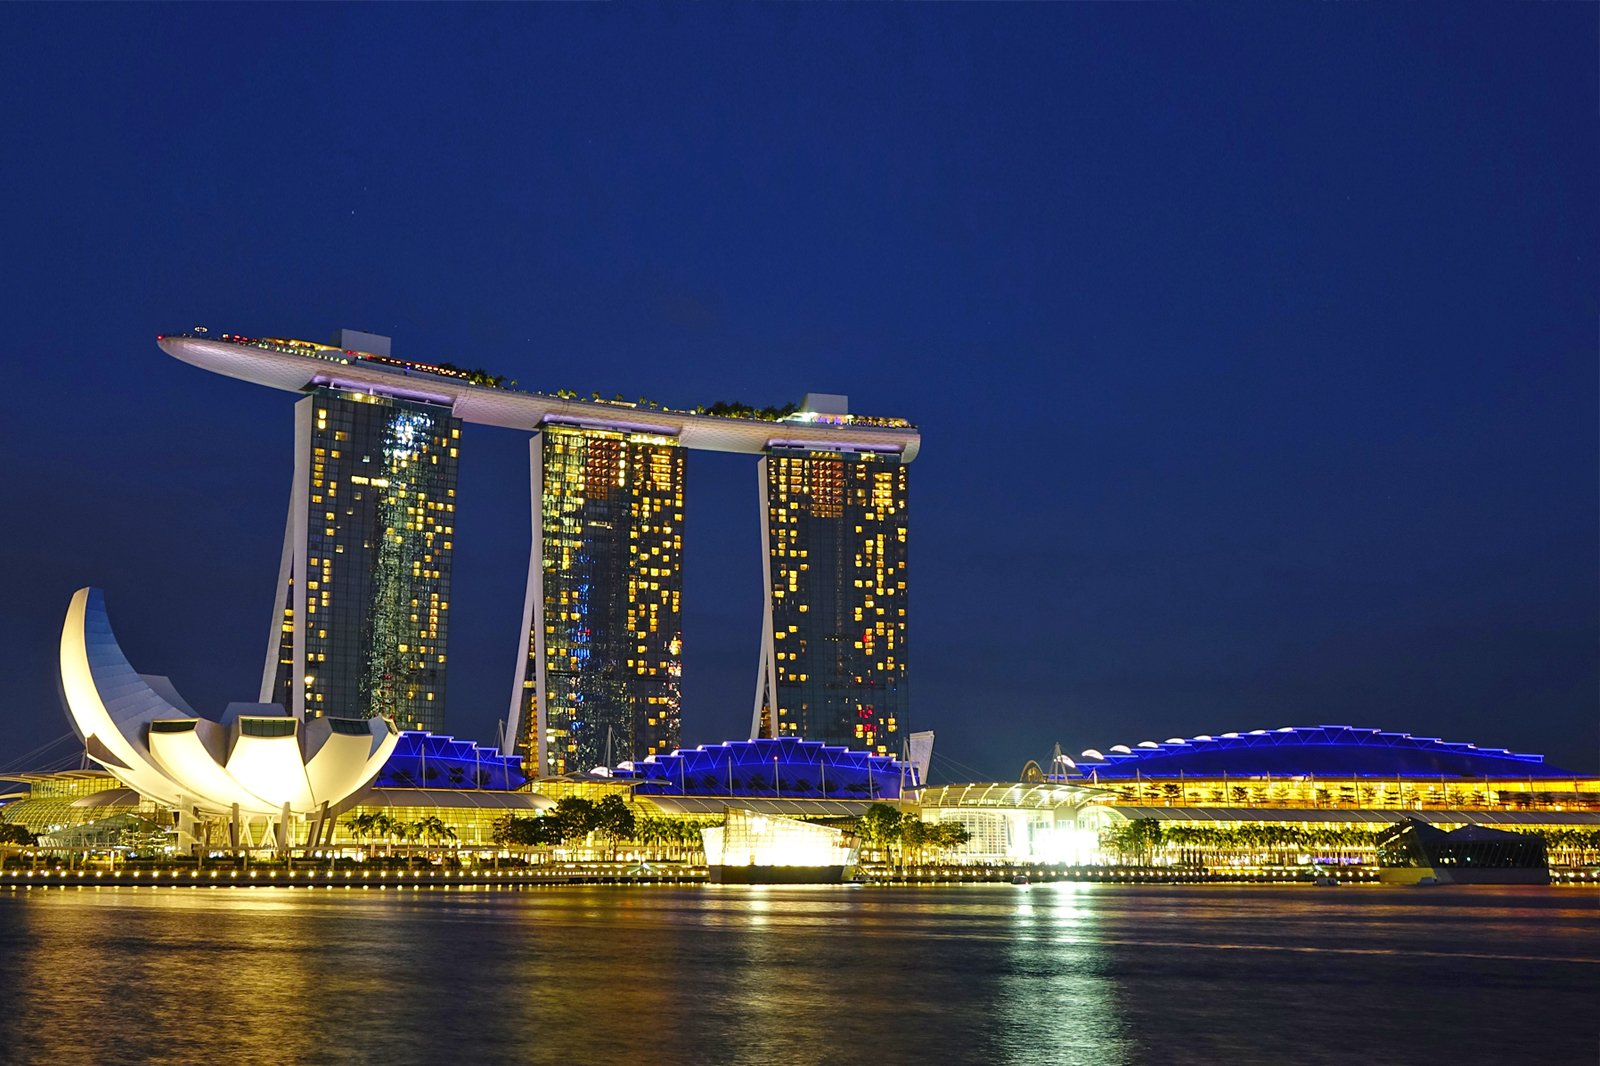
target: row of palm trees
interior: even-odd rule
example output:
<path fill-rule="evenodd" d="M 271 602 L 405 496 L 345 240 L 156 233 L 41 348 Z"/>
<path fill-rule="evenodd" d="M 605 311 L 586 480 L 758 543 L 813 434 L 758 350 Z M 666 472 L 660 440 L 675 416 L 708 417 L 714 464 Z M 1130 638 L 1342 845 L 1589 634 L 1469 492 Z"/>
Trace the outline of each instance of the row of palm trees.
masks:
<path fill-rule="evenodd" d="M 1151 864 L 1159 855 L 1184 865 L 1231 859 L 1282 864 L 1298 862 L 1299 856 L 1313 851 L 1327 858 L 1353 859 L 1373 855 L 1377 834 L 1390 827 L 1316 826 L 1302 828 L 1267 824 L 1247 824 L 1233 827 L 1180 825 L 1164 827 L 1157 819 L 1132 819 L 1109 827 L 1101 833 L 1101 847 L 1132 863 Z"/>
<path fill-rule="evenodd" d="M 1516 831 L 1537 836 L 1544 840 L 1550 858 L 1562 864 L 1579 865 L 1600 865 L 1600 829 L 1562 828 L 1564 829 L 1525 830 Z"/>
<path fill-rule="evenodd" d="M 696 861 L 704 851 L 701 829 L 723 825 L 723 818 L 694 820 L 686 819 L 674 819 L 652 816 L 642 816 L 637 819 L 633 840 L 644 847 L 654 849 L 658 855 L 672 861 Z"/>
<path fill-rule="evenodd" d="M 1323 858 L 1370 861 L 1375 854 L 1377 837 L 1393 827 L 1319 826 L 1297 827 L 1266 824 L 1247 824 L 1233 827 L 1202 825 L 1163 826 L 1157 819 L 1132 819 L 1107 828 L 1101 834 L 1102 847 L 1133 863 L 1150 864 L 1158 855 L 1184 865 L 1231 859 L 1290 864 L 1309 852 Z M 1600 861 L 1600 830 L 1574 829 L 1518 829 L 1522 833 L 1543 838 L 1550 856 L 1558 862 L 1583 865 Z"/>
<path fill-rule="evenodd" d="M 396 842 L 407 844 L 414 841 L 424 844 L 444 844 L 457 841 L 456 830 L 437 815 L 428 815 L 420 819 L 409 821 L 392 817 L 382 812 L 364 812 L 344 819 L 342 824 L 350 835 L 363 842 L 379 837 L 392 848 Z"/>
<path fill-rule="evenodd" d="M 613 859 L 622 844 L 631 844 L 648 858 L 693 862 L 703 850 L 701 831 L 704 827 L 722 824 L 722 819 L 679 820 L 637 813 L 617 796 L 609 796 L 597 803 L 570 796 L 559 801 L 554 809 L 531 817 L 505 816 L 495 824 L 492 840 L 502 847 L 535 852 L 560 847 L 585 849 L 597 841 L 606 845 Z"/>
<path fill-rule="evenodd" d="M 1214 826 L 1173 826 L 1162 831 L 1158 842 L 1165 850 L 1174 851 L 1179 862 L 1199 862 L 1202 855 L 1257 860 L 1286 864 L 1298 861 L 1300 855 L 1313 851 L 1326 858 L 1352 859 L 1373 854 L 1378 833 L 1390 827 L 1375 828 L 1316 826 L 1302 828 L 1279 825 L 1247 824 L 1231 828 Z"/>

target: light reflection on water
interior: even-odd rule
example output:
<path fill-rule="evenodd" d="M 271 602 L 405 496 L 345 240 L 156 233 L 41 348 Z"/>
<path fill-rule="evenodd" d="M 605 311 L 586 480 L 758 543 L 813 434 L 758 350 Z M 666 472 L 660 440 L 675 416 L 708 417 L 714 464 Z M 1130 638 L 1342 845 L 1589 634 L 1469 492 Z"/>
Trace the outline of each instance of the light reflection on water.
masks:
<path fill-rule="evenodd" d="M 1346 1062 L 1375 1055 L 1390 1061 L 1595 1063 L 1600 962 L 1594 895 L 1580 890 L 1164 887 L 1055 884 L 873 889 L 686 887 L 431 891 L 88 889 L 0 893 L 0 1062 L 52 1062 L 460 1062 L 1073 1063 Z"/>

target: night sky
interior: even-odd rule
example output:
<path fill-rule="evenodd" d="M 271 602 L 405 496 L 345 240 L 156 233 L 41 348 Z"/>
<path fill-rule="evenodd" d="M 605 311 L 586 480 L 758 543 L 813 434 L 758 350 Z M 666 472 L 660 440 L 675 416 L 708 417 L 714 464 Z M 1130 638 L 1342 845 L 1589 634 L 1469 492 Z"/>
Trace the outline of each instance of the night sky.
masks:
<path fill-rule="evenodd" d="M 925 437 L 911 474 L 911 727 L 937 730 L 936 778 L 1013 777 L 1027 758 L 1180 735 L 1327 722 L 1372 726 L 1534 752 L 1581 771 L 1600 765 L 1597 366 L 1600 158 L 1596 5 L 1421 6 L 1164 6 L 381 7 L 8 5 L 0 13 L 0 180 L 5 194 L 7 602 L 0 619 L 0 767 L 68 730 L 54 687 L 58 626 L 75 587 L 102 585 L 122 644 L 140 671 L 165 674 L 203 712 L 257 695 L 287 501 L 293 397 L 183 366 L 154 347 L 155 334 L 192 328 L 326 340 L 341 326 L 392 335 L 396 355 L 477 365 L 535 387 L 694 404 L 784 404 L 807 391 L 848 392 L 854 411 L 911 417 Z M 450 641 L 450 731 L 490 741 L 511 695 L 528 541 L 527 438 L 507 430 L 464 429 Z M 755 677 L 761 590 L 754 458 L 693 452 L 687 475 L 684 742 L 745 735 Z"/>

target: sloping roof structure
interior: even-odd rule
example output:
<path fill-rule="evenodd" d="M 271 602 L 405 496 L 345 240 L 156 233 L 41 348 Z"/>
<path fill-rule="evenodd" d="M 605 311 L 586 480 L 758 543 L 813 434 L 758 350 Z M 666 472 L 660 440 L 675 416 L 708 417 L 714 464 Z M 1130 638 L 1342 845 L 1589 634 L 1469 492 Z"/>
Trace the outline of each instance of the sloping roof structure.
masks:
<path fill-rule="evenodd" d="M 375 782 L 378 787 L 420 788 L 444 788 L 503 791 L 516 789 L 527 781 L 519 758 L 500 754 L 498 749 L 479 745 L 471 741 L 425 731 L 406 730 L 400 733 L 394 750 L 379 772 Z"/>
<path fill-rule="evenodd" d="M 732 806 L 755 813 L 780 817 L 805 818 L 858 818 L 864 813 L 871 801 L 861 800 L 806 799 L 765 799 L 742 797 L 732 801 L 727 797 L 647 795 L 641 794 L 636 798 L 668 815 L 720 817 Z"/>
<path fill-rule="evenodd" d="M 1112 779 L 1240 776 L 1461 777 L 1571 777 L 1569 772 L 1546 764 L 1543 756 L 1382 730 L 1341 725 L 1264 729 L 1116 745 L 1103 751 L 1090 748 L 1075 760 L 1064 760 L 1077 778 Z"/>
<path fill-rule="evenodd" d="M 921 791 L 918 801 L 923 808 L 991 808 L 1033 810 L 1051 810 L 1061 807 L 1079 806 L 1104 793 L 1099 790 L 1061 782 L 1028 783 L 1001 782 L 961 784 L 929 787 Z"/>
<path fill-rule="evenodd" d="M 907 788 L 916 788 L 915 769 L 891 757 L 789 736 L 749 740 L 738 740 L 675 751 L 620 766 L 612 772 L 612 780 L 633 783 L 638 796 L 676 795 L 784 799 L 870 799 L 898 798 L 903 778 Z"/>

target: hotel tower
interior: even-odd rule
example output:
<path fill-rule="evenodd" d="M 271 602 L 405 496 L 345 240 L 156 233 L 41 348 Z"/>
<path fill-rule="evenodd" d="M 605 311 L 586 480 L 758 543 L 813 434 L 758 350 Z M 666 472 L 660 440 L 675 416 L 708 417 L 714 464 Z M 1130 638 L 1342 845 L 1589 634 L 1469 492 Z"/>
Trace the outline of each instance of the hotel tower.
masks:
<path fill-rule="evenodd" d="M 751 737 L 793 736 L 882 753 L 895 753 L 908 702 L 907 671 L 907 466 L 896 453 L 775 447 L 759 461 L 766 593 Z M 808 407 L 843 407 L 842 398 L 808 397 Z"/>
<path fill-rule="evenodd" d="M 756 410 L 733 403 L 693 411 L 519 390 L 485 371 L 391 357 L 387 338 L 344 330 L 333 344 L 196 331 L 157 339 L 166 353 L 204 369 L 297 394 L 293 486 L 261 697 L 301 716 L 391 716 L 403 729 L 442 729 L 459 441 L 463 423 L 514 429 L 531 437 L 531 542 L 512 691 L 500 748 L 523 757 L 532 775 L 571 773 L 672 752 L 680 744 L 685 455 L 695 449 L 759 456 L 765 590 L 752 736 L 794 736 L 892 754 L 907 716 L 907 467 L 920 449 L 920 434 L 905 419 L 852 415 L 844 396 L 812 394 L 796 408 Z"/>
<path fill-rule="evenodd" d="M 390 716 L 401 728 L 440 731 L 444 726 L 448 620 L 460 425 L 448 407 L 335 387 L 317 387 L 295 404 L 293 477 L 270 637 L 260 699 L 282 705 L 298 718 Z"/>
<path fill-rule="evenodd" d="M 511 720 L 519 724 L 514 746 L 545 775 L 582 771 L 671 752 L 679 747 L 685 450 L 672 437 L 551 424 L 531 440 L 533 531 L 523 615 L 526 646 L 517 681 Z"/>

